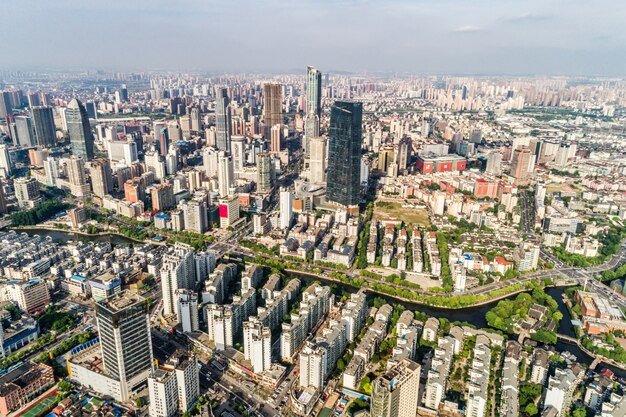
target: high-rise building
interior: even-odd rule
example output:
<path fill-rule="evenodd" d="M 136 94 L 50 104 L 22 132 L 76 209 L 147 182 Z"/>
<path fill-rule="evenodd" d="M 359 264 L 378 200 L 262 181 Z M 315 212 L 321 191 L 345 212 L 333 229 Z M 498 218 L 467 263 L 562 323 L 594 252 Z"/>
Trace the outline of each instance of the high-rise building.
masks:
<path fill-rule="evenodd" d="M 208 227 L 208 221 L 207 204 L 206 199 L 202 196 L 196 197 L 180 205 L 184 214 L 185 230 L 192 231 L 198 233 L 203 233 L 207 231 Z"/>
<path fill-rule="evenodd" d="M 164 315 L 167 316 L 177 313 L 177 298 L 176 291 L 179 289 L 192 289 L 195 285 L 195 265 L 192 248 L 188 245 L 176 242 L 174 246 L 169 248 L 167 253 L 163 257 L 161 272 L 161 279 Z"/>
<path fill-rule="evenodd" d="M 265 136 L 269 138 L 270 136 L 271 128 L 276 125 L 282 125 L 283 121 L 282 116 L 282 85 L 275 83 L 266 83 L 263 85 L 264 103 L 264 116 Z"/>
<path fill-rule="evenodd" d="M 533 156 L 530 150 L 527 146 L 524 146 L 514 149 L 511 164 L 511 176 L 515 178 L 518 181 L 523 181 L 528 178 L 530 161 Z"/>
<path fill-rule="evenodd" d="M 34 134 L 34 143 L 30 144 L 42 147 L 53 147 L 56 143 L 56 128 L 54 122 L 54 116 L 52 107 L 46 106 L 38 106 L 31 109 Z M 21 137 L 19 142 L 22 143 Z"/>
<path fill-rule="evenodd" d="M 199 372 L 197 358 L 194 354 L 182 350 L 178 350 L 163 364 L 156 369 L 148 380 L 148 385 L 150 401 L 149 412 L 149 417 L 172 417 L 178 413 L 183 414 L 190 410 L 198 398 L 200 393 L 199 378 Z"/>
<path fill-rule="evenodd" d="M 221 198 L 218 203 L 219 203 L 219 210 L 220 228 L 225 229 L 232 225 L 239 220 L 240 216 L 239 209 L 239 201 L 237 197 L 233 196 L 234 197 Z"/>
<path fill-rule="evenodd" d="M 14 117 L 15 125 L 15 134 L 13 140 L 14 144 L 18 144 L 24 147 L 36 146 L 36 140 L 31 117 L 22 115 Z"/>
<path fill-rule="evenodd" d="M 327 199 L 331 202 L 345 206 L 353 206 L 359 204 L 360 186 L 362 111 L 362 104 L 358 102 L 337 101 L 331 109 L 328 168 L 327 185 Z"/>
<path fill-rule="evenodd" d="M 257 374 L 269 369 L 271 366 L 271 333 L 270 329 L 262 324 L 259 320 L 254 317 L 250 317 L 250 320 L 243 323 L 244 358 L 252 363 L 253 371 Z"/>
<path fill-rule="evenodd" d="M 230 144 L 230 151 L 232 156 L 234 173 L 238 174 L 242 173 L 244 169 L 245 155 L 245 138 L 242 136 L 232 136 Z"/>
<path fill-rule="evenodd" d="M 9 149 L 8 145 L 4 144 L 0 144 L 0 177 L 4 177 L 7 178 L 11 176 L 12 172 L 12 164 L 10 156 Z"/>
<path fill-rule="evenodd" d="M 83 104 L 77 99 L 73 99 L 68 105 L 65 111 L 65 118 L 69 135 L 72 151 L 74 155 L 82 157 L 88 161 L 94 158 L 94 139 L 91 130 L 87 113 Z"/>
<path fill-rule="evenodd" d="M 322 389 L 326 379 L 326 373 L 328 356 L 327 351 L 324 347 L 307 341 L 300 354 L 300 375 L 299 382 L 301 387 L 307 387 L 311 386 L 317 389 Z"/>
<path fill-rule="evenodd" d="M 152 362 L 153 358 L 149 319 L 148 301 L 142 297 L 130 291 L 122 291 L 101 301 L 96 304 L 96 315 L 104 370 L 115 380 L 120 382 L 120 394 L 123 402 L 128 400 L 142 385 L 151 374 L 153 366 Z"/>
<path fill-rule="evenodd" d="M 293 215 L 293 195 L 291 191 L 284 189 L 280 191 L 280 224 L 279 222 L 280 229 L 290 228 L 291 226 Z"/>
<path fill-rule="evenodd" d="M 402 174 L 406 174 L 409 163 L 412 153 L 412 140 L 408 137 L 404 137 L 399 141 L 398 145 L 396 161 L 399 170 Z"/>
<path fill-rule="evenodd" d="M 155 186 L 151 189 L 152 209 L 158 211 L 171 210 L 175 205 L 175 201 L 173 189 L 173 185 L 166 183 Z"/>
<path fill-rule="evenodd" d="M 21 208 L 32 208 L 42 199 L 40 195 L 39 185 L 36 179 L 31 177 L 22 177 L 15 179 L 14 184 L 15 194 L 18 205 Z"/>
<path fill-rule="evenodd" d="M 106 195 L 111 193 L 113 189 L 113 181 L 111 168 L 109 160 L 102 158 L 91 161 L 89 170 L 93 194 L 99 197 L 103 197 Z"/>
<path fill-rule="evenodd" d="M 7 118 L 8 115 L 11 114 L 13 109 L 11 103 L 10 96 L 9 92 L 5 91 L 0 91 L 0 118 Z"/>
<path fill-rule="evenodd" d="M 305 136 L 303 144 L 306 157 L 310 155 L 310 138 L 318 137 L 320 132 L 321 104 L 321 72 L 314 67 L 308 66 L 307 68 L 306 83 L 306 102 L 305 125 Z"/>
<path fill-rule="evenodd" d="M 198 331 L 199 327 L 198 302 L 197 294 L 193 290 L 185 289 L 176 289 L 177 303 L 177 321 L 181 325 L 183 333 L 184 332 Z"/>
<path fill-rule="evenodd" d="M 163 156 L 155 151 L 151 151 L 146 153 L 144 159 L 146 170 L 154 173 L 155 180 L 161 181 L 165 178 L 167 174 L 166 169 L 166 164 Z"/>
<path fill-rule="evenodd" d="M 219 88 L 217 92 L 215 116 L 216 118 L 216 147 L 220 150 L 228 152 L 231 150 L 230 142 L 231 140 L 231 123 L 230 102 L 228 96 L 228 90 L 225 88 Z"/>
<path fill-rule="evenodd" d="M 277 124 L 272 126 L 270 130 L 270 149 L 272 153 L 279 153 L 282 148 L 282 142 L 283 130 L 282 125 Z"/>
<path fill-rule="evenodd" d="M 485 172 L 489 174 L 499 176 L 502 171 L 501 167 L 502 157 L 502 152 L 491 152 L 487 158 L 487 162 Z"/>
<path fill-rule="evenodd" d="M 372 391 L 370 417 L 415 417 L 419 398 L 419 390 L 420 366 L 416 363 L 408 359 L 403 359 L 396 365 L 377 378 L 372 385 Z"/>
<path fill-rule="evenodd" d="M 212 147 L 206 147 L 202 150 L 203 164 L 204 170 L 207 178 L 217 177 L 218 173 L 218 158 L 219 152 L 216 148 Z"/>
<path fill-rule="evenodd" d="M 272 188 L 272 176 L 273 166 L 272 155 L 269 153 L 266 152 L 257 154 L 257 191 L 259 194 L 263 194 L 271 192 Z"/>
<path fill-rule="evenodd" d="M 221 197 L 228 197 L 231 193 L 231 189 L 234 183 L 234 169 L 232 157 L 229 153 L 225 152 L 220 152 L 218 155 L 217 178 L 218 176 L 218 192 Z"/>
<path fill-rule="evenodd" d="M 73 155 L 67 159 L 67 171 L 71 194 L 76 197 L 85 197 L 89 192 L 89 185 L 87 181 L 87 177 L 85 167 L 85 162 L 83 158 L 75 155 Z"/>
<path fill-rule="evenodd" d="M 324 137 L 312 137 L 307 139 L 309 148 L 310 156 L 309 169 L 310 167 L 310 183 L 324 183 L 326 180 L 326 169 L 327 139 Z"/>

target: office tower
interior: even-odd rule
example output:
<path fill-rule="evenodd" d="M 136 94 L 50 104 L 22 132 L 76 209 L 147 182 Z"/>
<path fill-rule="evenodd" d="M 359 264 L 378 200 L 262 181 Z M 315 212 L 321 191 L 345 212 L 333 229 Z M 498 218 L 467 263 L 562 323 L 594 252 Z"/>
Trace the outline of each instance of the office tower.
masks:
<path fill-rule="evenodd" d="M 257 155 L 257 192 L 260 194 L 269 193 L 272 189 L 272 175 L 273 167 L 272 154 L 265 152 Z"/>
<path fill-rule="evenodd" d="M 162 156 L 166 156 L 170 144 L 170 140 L 169 131 L 167 127 L 163 126 L 159 130 L 157 134 L 157 143 L 159 152 Z"/>
<path fill-rule="evenodd" d="M 41 106 L 42 102 L 40 92 L 31 92 L 27 94 L 28 106 L 31 109 L 36 106 Z"/>
<path fill-rule="evenodd" d="M 390 163 L 392 163 L 394 160 L 395 151 L 393 145 L 388 145 L 383 147 L 379 150 L 378 161 L 378 170 L 382 172 L 387 172 L 387 169 Z"/>
<path fill-rule="evenodd" d="M 53 147 L 56 143 L 56 128 L 54 122 L 54 116 L 52 107 L 45 106 L 31 108 L 32 121 L 34 134 L 34 144 L 43 147 Z"/>
<path fill-rule="evenodd" d="M 134 390 L 151 375 L 152 367 L 152 347 L 150 331 L 148 303 L 144 298 L 130 291 L 124 290 L 96 304 L 96 315 L 104 370 L 114 379 L 120 382 L 121 397 L 123 401 L 127 401 L 132 395 Z"/>
<path fill-rule="evenodd" d="M 224 229 L 232 226 L 235 222 L 239 220 L 240 216 L 239 210 L 240 212 L 239 202 L 238 198 L 236 196 L 232 197 L 221 198 L 218 203 L 219 205 L 219 210 L 220 228 Z"/>
<path fill-rule="evenodd" d="M 177 321 L 181 326 L 183 332 L 199 331 L 198 301 L 197 295 L 193 290 L 185 289 L 179 289 L 176 291 L 177 301 Z"/>
<path fill-rule="evenodd" d="M 270 133 L 270 149 L 272 153 L 279 153 L 282 148 L 282 142 L 283 130 L 282 125 L 277 125 L 271 126 Z"/>
<path fill-rule="evenodd" d="M 217 92 L 215 118 L 216 116 L 216 147 L 220 150 L 228 152 L 230 151 L 231 129 L 231 123 L 230 102 L 228 96 L 228 92 L 226 88 L 219 88 Z"/>
<path fill-rule="evenodd" d="M 320 132 L 321 104 L 321 72 L 314 67 L 308 66 L 307 68 L 306 83 L 306 101 L 305 124 L 305 136 L 303 142 L 304 151 L 306 156 L 310 156 L 310 139 L 314 137 L 318 137 Z"/>
<path fill-rule="evenodd" d="M 280 221 L 279 223 L 280 229 L 290 228 L 291 226 L 293 214 L 293 196 L 292 192 L 286 189 L 281 189 L 280 194 Z"/>
<path fill-rule="evenodd" d="M 228 197 L 231 193 L 231 189 L 234 183 L 234 170 L 232 156 L 228 153 L 221 151 L 218 155 L 217 178 L 218 176 L 218 192 L 221 197 Z"/>
<path fill-rule="evenodd" d="M 169 248 L 167 253 L 163 257 L 161 272 L 161 279 L 164 315 L 165 316 L 176 314 L 177 310 L 177 301 L 176 290 L 181 289 L 192 289 L 195 284 L 195 266 L 192 248 L 188 245 L 176 242 L 174 246 Z"/>
<path fill-rule="evenodd" d="M 77 99 L 73 99 L 69 104 L 65 111 L 65 118 L 70 140 L 72 153 L 77 156 L 81 156 L 88 161 L 94 158 L 94 139 L 91 130 L 87 113 L 85 108 L 81 102 Z"/>
<path fill-rule="evenodd" d="M 270 136 L 271 128 L 276 125 L 282 125 L 283 121 L 282 116 L 282 85 L 274 83 L 266 83 L 263 85 L 264 103 L 264 117 L 265 135 L 268 139 Z"/>
<path fill-rule="evenodd" d="M 97 103 L 92 101 L 89 101 L 85 103 L 85 108 L 87 112 L 88 117 L 91 119 L 98 119 Z"/>
<path fill-rule="evenodd" d="M 372 385 L 372 391 L 370 417 L 415 417 L 419 398 L 418 392 L 419 390 L 420 366 L 416 363 L 408 359 L 403 359 L 395 366 L 387 371 L 376 379 Z"/>
<path fill-rule="evenodd" d="M 327 199 L 331 202 L 346 206 L 358 205 L 360 190 L 361 144 L 362 104 L 357 102 L 343 102 L 337 101 L 332 107 L 329 134 L 329 151 L 327 185 Z"/>
<path fill-rule="evenodd" d="M 166 176 L 166 164 L 163 157 L 158 153 L 154 151 L 146 152 L 144 159 L 146 171 L 153 172 L 155 177 L 158 181 L 162 181 Z"/>
<path fill-rule="evenodd" d="M 528 176 L 529 171 L 529 167 L 532 155 L 530 150 L 527 146 L 523 146 L 515 149 L 513 153 L 511 165 L 511 176 L 515 178 L 518 181 L 524 181 Z"/>
<path fill-rule="evenodd" d="M 85 163 L 84 159 L 73 154 L 71 157 L 67 159 L 68 178 L 70 186 L 70 191 L 73 196 L 78 197 L 85 197 L 89 192 L 89 185 L 87 182 L 87 178 L 85 168 Z"/>
<path fill-rule="evenodd" d="M 175 205 L 175 201 L 173 187 L 171 184 L 164 183 L 166 184 L 160 184 L 156 186 L 151 189 L 152 209 L 156 211 L 163 211 L 172 209 Z"/>
<path fill-rule="evenodd" d="M 12 113 L 12 107 L 9 92 L 5 91 L 0 91 L 0 118 L 5 118 Z"/>
<path fill-rule="evenodd" d="M 108 156 L 109 160 L 113 162 L 120 162 L 125 165 L 129 166 L 138 161 L 139 157 L 138 155 L 137 146 L 136 142 L 132 141 L 105 140 L 105 144 L 107 148 Z"/>
<path fill-rule="evenodd" d="M 19 208 L 33 208 L 41 199 L 38 182 L 32 177 L 21 177 L 14 180 L 15 195 Z"/>
<path fill-rule="evenodd" d="M 498 176 L 501 175 L 502 169 L 501 170 L 502 154 L 499 152 L 492 152 L 488 155 L 487 160 L 486 168 L 485 172 L 489 174 Z"/>
<path fill-rule="evenodd" d="M 308 139 L 310 158 L 309 166 L 310 170 L 310 183 L 324 183 L 326 180 L 326 164 L 327 142 L 326 137 L 312 137 Z"/>
<path fill-rule="evenodd" d="M 260 373 L 271 368 L 271 333 L 270 328 L 266 327 L 254 317 L 250 317 L 250 320 L 243 323 L 244 358 L 252 363 L 254 373 Z"/>
<path fill-rule="evenodd" d="M 122 84 L 120 90 L 120 97 L 122 102 L 127 102 L 129 99 L 127 86 L 126 84 Z"/>
<path fill-rule="evenodd" d="M 111 193 L 113 189 L 113 181 L 111 168 L 109 160 L 102 158 L 91 161 L 89 169 L 93 194 L 96 196 L 101 197 Z"/>
<path fill-rule="evenodd" d="M 231 142 L 230 147 L 230 151 L 232 156 L 233 164 L 233 168 L 234 172 L 238 174 L 243 172 L 244 168 L 245 154 L 245 138 L 242 136 L 233 136 Z"/>
<path fill-rule="evenodd" d="M 412 142 L 409 137 L 405 137 L 400 140 L 398 146 L 396 162 L 398 166 L 398 170 L 403 174 L 406 174 L 408 168 L 412 153 Z"/>
<path fill-rule="evenodd" d="M 23 147 L 28 147 L 37 145 L 37 141 L 33 127 L 31 117 L 26 116 L 22 115 L 23 116 L 17 116 L 14 118 L 15 122 L 15 130 L 16 134 L 14 140 L 14 144 L 19 145 Z M 54 127 L 54 123 L 52 120 L 52 132 L 55 133 Z"/>
<path fill-rule="evenodd" d="M 8 145 L 4 144 L 0 144 L 0 176 L 7 178 L 11 176 L 12 172 L 12 165 Z"/>

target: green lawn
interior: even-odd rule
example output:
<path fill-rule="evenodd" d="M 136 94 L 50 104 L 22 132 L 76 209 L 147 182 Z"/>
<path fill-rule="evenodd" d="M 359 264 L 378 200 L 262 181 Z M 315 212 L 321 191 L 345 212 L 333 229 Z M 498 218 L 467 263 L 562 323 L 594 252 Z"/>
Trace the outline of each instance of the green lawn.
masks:
<path fill-rule="evenodd" d="M 327 417 L 331 415 L 332 410 L 326 407 L 325 407 L 320 411 L 319 416 L 320 417 Z"/>

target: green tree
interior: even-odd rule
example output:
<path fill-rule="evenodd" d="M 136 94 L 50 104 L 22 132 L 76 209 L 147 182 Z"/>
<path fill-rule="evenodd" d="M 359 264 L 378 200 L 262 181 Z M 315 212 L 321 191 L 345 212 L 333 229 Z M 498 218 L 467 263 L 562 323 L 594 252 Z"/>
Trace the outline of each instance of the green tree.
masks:
<path fill-rule="evenodd" d="M 537 415 L 539 411 L 538 410 L 537 406 L 533 403 L 528 403 L 524 409 L 524 411 L 527 415 L 532 417 L 533 416 Z"/>

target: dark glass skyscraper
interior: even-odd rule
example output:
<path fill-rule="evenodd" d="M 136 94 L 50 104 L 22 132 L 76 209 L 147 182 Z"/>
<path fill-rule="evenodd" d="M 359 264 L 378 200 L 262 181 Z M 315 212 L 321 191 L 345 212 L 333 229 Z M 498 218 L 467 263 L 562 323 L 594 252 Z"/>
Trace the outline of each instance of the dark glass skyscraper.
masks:
<path fill-rule="evenodd" d="M 327 185 L 327 200 L 345 206 L 357 205 L 359 201 L 360 187 L 360 176 L 362 129 L 362 103 L 347 101 L 336 101 L 331 110 L 329 137 L 329 151 Z"/>
<path fill-rule="evenodd" d="M 53 147 L 56 143 L 56 128 L 54 122 L 54 117 L 52 108 L 48 106 L 37 106 L 31 108 L 32 119 L 35 139 L 33 145 L 44 147 Z"/>
<path fill-rule="evenodd" d="M 231 132 L 231 119 L 228 94 L 226 88 L 219 88 L 217 92 L 216 105 L 216 147 L 220 150 L 230 152 Z"/>
<path fill-rule="evenodd" d="M 94 158 L 94 140 L 89 121 L 87 112 L 83 104 L 77 99 L 73 99 L 69 104 L 66 110 L 65 114 L 72 152 L 75 155 L 83 157 L 86 161 Z"/>

